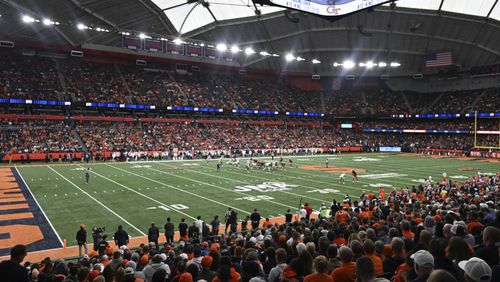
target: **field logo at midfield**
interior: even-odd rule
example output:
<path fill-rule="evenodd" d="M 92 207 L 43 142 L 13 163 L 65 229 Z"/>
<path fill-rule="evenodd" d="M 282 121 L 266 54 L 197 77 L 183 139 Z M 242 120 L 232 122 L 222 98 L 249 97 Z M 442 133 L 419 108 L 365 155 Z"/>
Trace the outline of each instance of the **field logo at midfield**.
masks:
<path fill-rule="evenodd" d="M 373 162 L 382 161 L 381 159 L 375 158 L 359 157 L 355 157 L 351 160 L 358 162 Z"/>
<path fill-rule="evenodd" d="M 391 178 L 400 177 L 404 177 L 408 176 L 407 174 L 393 173 L 383 173 L 379 174 L 372 174 L 360 175 L 359 177 L 371 179 L 376 179 Z"/>
<path fill-rule="evenodd" d="M 419 180 L 417 179 L 413 179 L 410 181 L 418 183 L 424 183 L 427 181 L 424 179 Z"/>
<path fill-rule="evenodd" d="M 150 168 L 153 166 L 149 165 L 135 165 L 130 168 Z"/>
<path fill-rule="evenodd" d="M 235 192 L 249 192 L 253 191 L 264 192 L 275 192 L 291 190 L 292 187 L 298 187 L 298 185 L 293 185 L 287 184 L 283 182 L 263 182 L 265 183 L 255 185 L 251 185 L 237 186 L 232 190 Z"/>

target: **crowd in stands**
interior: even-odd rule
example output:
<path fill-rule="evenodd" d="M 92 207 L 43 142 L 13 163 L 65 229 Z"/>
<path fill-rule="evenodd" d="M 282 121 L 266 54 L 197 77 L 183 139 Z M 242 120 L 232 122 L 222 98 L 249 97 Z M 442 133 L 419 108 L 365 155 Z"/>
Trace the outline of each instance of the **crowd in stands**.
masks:
<path fill-rule="evenodd" d="M 127 103 L 127 91 L 124 84 L 115 68 L 113 64 L 106 64 L 94 63 L 81 60 L 63 60 L 61 64 L 62 71 L 67 89 L 67 99 L 75 99 L 75 102 L 91 102 L 114 103 Z"/>
<path fill-rule="evenodd" d="M 403 151 L 416 152 L 420 149 L 429 149 L 469 150 L 474 147 L 472 134 L 439 134 L 363 133 L 361 128 L 381 128 L 446 129 L 451 130 L 462 129 L 471 130 L 471 122 L 451 122 L 444 125 L 437 121 L 410 122 L 406 121 L 377 121 L 356 123 L 356 129 L 340 129 L 334 126 L 280 125 L 232 124 L 184 122 L 170 123 L 108 122 L 31 121 L 29 122 L 16 122 L 0 127 L 0 153 L 36 153 L 89 151 L 94 153 L 111 152 L 168 151 L 178 150 L 183 151 L 232 150 L 237 153 L 246 150 L 350 147 L 362 147 L 367 151 L 372 151 L 381 146 L 391 146 L 402 147 Z M 498 135 L 478 135 L 477 140 L 480 146 L 498 146 Z M 482 124 L 478 129 L 498 130 L 495 120 Z"/>
<path fill-rule="evenodd" d="M 46 58 L 37 58 L 25 56 L 21 57 L 9 55 L 1 52 L 0 67 L 0 98 L 36 99 L 55 100 L 60 100 L 58 93 L 62 91 L 58 79 L 54 61 Z"/>
<path fill-rule="evenodd" d="M 5 153 L 9 152 L 14 153 L 37 153 L 60 152 L 79 152 L 84 149 L 72 133 L 72 129 L 69 125 L 62 121 L 31 121 L 29 122 L 20 122 L 4 126 L 0 134 L 0 152 Z"/>
<path fill-rule="evenodd" d="M 312 207 L 304 204 L 298 212 L 298 219 L 288 210 L 284 223 L 261 221 L 257 208 L 251 216 L 252 226 L 247 220 L 237 221 L 237 215 L 229 210 L 224 222 L 203 220 L 214 215 L 199 216 L 190 228 L 183 220 L 178 226 L 167 219 L 165 226 L 165 236 L 168 243 L 157 245 L 160 229 L 152 225 L 148 232 L 148 244 L 143 244 L 137 249 L 128 249 L 128 234 L 120 226 L 114 237 L 114 244 L 107 243 L 105 235 L 95 246 L 93 251 L 80 255 L 78 262 L 68 262 L 47 258 L 40 262 L 23 262 L 27 251 L 25 246 L 19 245 L 12 248 L 11 259 L 0 263 L 0 275 L 3 281 L 113 282 L 130 281 L 177 281 L 181 282 L 202 281 L 259 282 L 263 281 L 346 282 L 388 282 L 424 281 L 433 282 L 487 282 L 500 280 L 500 213 L 496 200 L 499 194 L 500 175 L 476 175 L 460 183 L 444 178 L 435 182 L 429 179 L 417 186 L 365 192 L 358 197 L 346 195 L 343 200 L 333 199 L 331 206 Z M 78 242 L 87 243 L 85 227 L 81 226 L 77 236 Z M 223 223 L 231 226 L 228 233 L 221 233 Z M 179 231 L 178 241 L 172 241 L 173 231 Z M 318 218 L 312 215 L 313 208 L 319 210 Z M 239 231 L 234 228 L 236 224 L 240 226 Z"/>
<path fill-rule="evenodd" d="M 15 56 L 7 54 L 0 59 L 0 98 L 4 98 L 68 100 L 75 102 L 129 103 L 152 104 L 159 107 L 174 106 L 187 106 L 221 108 L 230 110 L 235 108 L 286 112 L 295 111 L 333 114 L 338 115 L 372 115 L 385 116 L 404 113 L 454 113 L 471 112 L 475 110 L 491 112 L 500 110 L 498 88 L 491 89 L 434 93 L 394 92 L 387 88 L 375 87 L 362 90 L 340 90 L 320 92 L 302 90 L 283 82 L 278 78 L 261 78 L 231 74 L 194 72 L 184 75 L 166 71 L 167 66 L 159 66 L 145 67 L 118 65 L 74 59 L 52 59 L 37 57 Z"/>

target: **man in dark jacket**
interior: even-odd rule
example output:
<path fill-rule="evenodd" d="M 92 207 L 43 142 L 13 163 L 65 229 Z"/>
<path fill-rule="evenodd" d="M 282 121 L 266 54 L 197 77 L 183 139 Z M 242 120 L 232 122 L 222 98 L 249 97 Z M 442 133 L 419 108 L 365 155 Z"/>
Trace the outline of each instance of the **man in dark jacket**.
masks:
<path fill-rule="evenodd" d="M 188 226 L 186 222 L 185 224 L 185 219 L 183 218 L 182 217 L 181 222 L 178 227 L 179 229 L 180 238 L 185 240 L 188 234 Z"/>
<path fill-rule="evenodd" d="M 78 232 L 77 230 L 76 239 L 79 249 L 79 257 L 83 256 L 82 255 L 82 245 L 83 247 L 86 255 L 88 252 L 88 251 L 86 239 L 87 233 L 85 229 L 85 225 L 81 223 L 80 228 Z"/>
<path fill-rule="evenodd" d="M 169 217 L 168 216 L 166 224 L 164 225 L 165 231 L 166 242 L 169 243 L 173 242 L 174 240 L 175 227 L 173 223 L 171 223 L 171 218 Z"/>
<path fill-rule="evenodd" d="M 157 250 L 159 249 L 158 241 L 159 237 L 159 231 L 158 227 L 156 227 L 154 223 L 151 223 L 151 226 L 148 231 L 148 242 L 154 242 Z"/>
<path fill-rule="evenodd" d="M 116 245 L 120 248 L 121 246 L 126 245 L 129 243 L 129 236 L 127 232 L 125 231 L 121 225 L 119 225 L 117 230 L 114 235 L 114 241 Z"/>
<path fill-rule="evenodd" d="M 250 216 L 252 228 L 252 230 L 256 230 L 258 228 L 261 217 L 256 208 L 253 212 Z"/>

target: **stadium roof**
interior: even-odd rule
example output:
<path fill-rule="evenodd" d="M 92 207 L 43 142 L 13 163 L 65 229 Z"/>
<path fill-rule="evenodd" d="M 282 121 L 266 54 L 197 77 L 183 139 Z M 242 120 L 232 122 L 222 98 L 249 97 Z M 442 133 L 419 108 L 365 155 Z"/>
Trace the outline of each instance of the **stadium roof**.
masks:
<path fill-rule="evenodd" d="M 190 1 L 194 3 L 189 3 L 185 0 L 152 0 L 166 15 L 179 33 L 186 33 L 215 22 L 238 18 L 255 16 L 255 9 L 251 0 L 218 0 Z M 472 1 L 468 0 L 400 0 L 396 2 L 398 7 L 436 11 L 438 10 L 483 17 L 488 17 L 493 19 L 500 20 L 500 5 L 496 5 L 497 0 L 476 0 Z M 257 6 L 262 14 L 266 14 L 285 10 L 284 8 L 265 6 Z M 203 2 L 208 3 L 210 11 L 201 4 Z M 386 7 L 391 4 L 385 4 Z"/>
<path fill-rule="evenodd" d="M 237 44 L 242 50 L 249 46 L 258 51 L 280 54 L 280 57 L 252 55 L 245 58 L 241 67 L 333 74 L 340 72 L 332 67 L 332 63 L 350 59 L 356 61 L 399 61 L 403 66 L 398 70 L 391 70 L 390 74 L 409 74 L 418 71 L 427 72 L 424 65 L 426 53 L 444 51 L 452 51 L 454 68 L 465 69 L 478 65 L 486 65 L 500 62 L 500 0 L 398 0 L 395 7 L 388 4 L 341 18 L 334 21 L 304 13 L 277 8 L 257 5 L 262 15 L 257 16 L 251 0 L 105 0 L 43 0 L 0 0 L 0 34 L 3 38 L 16 37 L 33 38 L 46 42 L 62 42 L 77 46 L 87 43 L 115 46 L 121 46 L 121 30 L 174 37 L 181 35 L 183 39 L 190 39 L 216 43 Z M 20 19 L 22 14 L 37 15 L 40 19 L 47 17 L 67 24 L 54 27 L 24 24 Z M 77 23 L 108 28 L 110 33 L 76 29 Z M 308 60 L 287 62 L 284 55 L 289 52 Z M 377 75 L 377 71 L 368 71 L 357 68 L 355 74 L 367 73 Z M 321 60 L 321 64 L 311 64 L 312 59 Z M 208 2 L 211 12 L 205 7 L 204 2 Z"/>

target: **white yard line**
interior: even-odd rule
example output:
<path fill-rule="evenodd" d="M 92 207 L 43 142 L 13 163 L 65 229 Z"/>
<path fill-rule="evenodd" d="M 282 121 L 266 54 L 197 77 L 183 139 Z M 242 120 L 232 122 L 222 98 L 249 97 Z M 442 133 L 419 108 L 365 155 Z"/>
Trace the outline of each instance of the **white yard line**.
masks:
<path fill-rule="evenodd" d="M 65 246 L 64 245 L 63 241 L 58 233 L 54 227 L 52 223 L 47 216 L 44 211 L 41 207 L 31 190 L 24 179 L 22 175 L 16 167 L 15 169 L 18 174 L 23 182 L 28 191 L 31 195 L 37 205 L 39 209 L 42 213 L 49 224 L 56 235 L 58 239 L 61 244 L 61 246 Z"/>
<path fill-rule="evenodd" d="M 126 220 L 121 216 L 109 208 L 101 202 L 92 196 L 84 190 L 77 185 L 71 181 L 54 169 L 52 167 L 48 166 L 48 168 L 72 185 L 90 198 L 103 207 L 117 217 L 144 236 L 147 235 L 138 228 Z"/>
<path fill-rule="evenodd" d="M 98 176 L 115 184 L 141 196 L 163 206 L 168 206 L 168 205 L 157 200 L 146 195 L 131 188 L 127 186 L 117 182 L 113 180 L 94 171 L 92 171 L 92 173 Z M 185 216 L 190 218 L 194 220 L 196 220 L 196 218 L 190 215 L 176 209 L 170 209 Z"/>
<path fill-rule="evenodd" d="M 136 176 L 156 183 L 176 190 L 205 200 L 218 204 L 223 206 L 232 208 L 232 209 L 240 211 L 247 214 L 251 214 L 251 212 L 240 209 L 223 203 L 203 196 L 198 195 L 198 194 L 183 190 L 171 185 L 167 184 L 163 182 L 152 179 L 148 177 L 143 176 L 130 171 L 126 170 L 107 164 L 107 166 L 111 167 L 118 170 L 131 174 Z"/>

